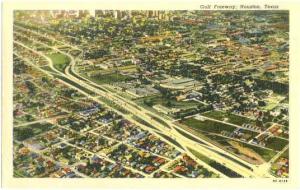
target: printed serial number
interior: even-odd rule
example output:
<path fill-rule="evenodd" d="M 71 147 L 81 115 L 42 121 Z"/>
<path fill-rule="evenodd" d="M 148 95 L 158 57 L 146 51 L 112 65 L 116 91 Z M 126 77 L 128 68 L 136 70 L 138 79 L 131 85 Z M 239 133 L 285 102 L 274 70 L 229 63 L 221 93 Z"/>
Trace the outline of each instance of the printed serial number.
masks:
<path fill-rule="evenodd" d="M 282 183 L 287 183 L 288 181 L 288 179 L 273 179 L 273 182 Z"/>

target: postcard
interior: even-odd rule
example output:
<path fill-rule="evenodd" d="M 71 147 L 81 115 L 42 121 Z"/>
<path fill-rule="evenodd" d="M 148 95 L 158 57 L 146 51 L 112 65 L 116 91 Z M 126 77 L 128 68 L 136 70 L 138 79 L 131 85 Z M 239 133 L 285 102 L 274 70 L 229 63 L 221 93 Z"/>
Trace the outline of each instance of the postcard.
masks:
<path fill-rule="evenodd" d="M 297 18 L 299 18 L 300 4 L 267 2 L 251 3 L 240 2 L 180 1 L 161 2 L 157 1 L 89 2 L 14 2 L 3 3 L 3 16 L 2 109 L 2 187 L 35 188 L 49 187 L 148 188 L 198 188 L 222 187 L 242 189 L 246 187 L 293 188 L 299 187 L 299 109 L 299 40 Z"/>

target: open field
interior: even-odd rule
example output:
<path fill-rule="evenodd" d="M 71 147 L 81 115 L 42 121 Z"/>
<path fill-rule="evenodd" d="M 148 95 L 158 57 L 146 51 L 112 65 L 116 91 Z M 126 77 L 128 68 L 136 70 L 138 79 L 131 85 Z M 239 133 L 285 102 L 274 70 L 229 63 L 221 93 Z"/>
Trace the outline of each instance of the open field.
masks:
<path fill-rule="evenodd" d="M 221 133 L 221 131 L 225 131 L 230 132 L 234 131 L 237 128 L 235 127 L 221 123 L 215 122 L 216 121 L 204 120 L 205 121 L 198 120 L 194 118 L 187 118 L 189 119 L 184 119 L 182 122 L 189 127 L 196 130 L 196 131 L 200 131 L 216 133 Z"/>
<path fill-rule="evenodd" d="M 99 74 L 95 76 L 90 77 L 86 76 L 88 78 L 94 82 L 98 84 L 109 84 L 117 82 L 121 82 L 128 81 L 132 80 L 133 78 L 127 75 L 124 75 L 116 73 L 111 73 L 109 74 L 105 74 L 103 75 Z"/>
<path fill-rule="evenodd" d="M 285 99 L 285 97 L 281 95 L 273 93 L 273 94 L 266 99 L 265 98 L 266 106 L 262 107 L 264 110 L 271 110 L 275 108 L 281 101 Z"/>
<path fill-rule="evenodd" d="M 231 123 L 237 125 L 241 125 L 245 123 L 248 124 L 254 124 L 255 121 L 252 120 L 248 118 L 244 117 L 229 113 L 227 113 L 220 111 L 209 111 L 211 112 L 206 112 L 202 114 L 201 115 L 222 121 L 227 121 L 225 122 Z"/>
<path fill-rule="evenodd" d="M 54 53 L 46 55 L 52 60 L 54 67 L 60 71 L 62 71 L 63 72 L 66 66 L 69 64 L 70 60 L 68 57 L 60 53 Z"/>
<path fill-rule="evenodd" d="M 266 143 L 266 147 L 279 151 L 283 149 L 288 143 L 288 141 L 283 139 L 274 137 L 271 137 L 267 139 Z"/>
<path fill-rule="evenodd" d="M 219 144 L 225 147 L 227 147 L 228 150 L 234 153 L 238 153 L 235 151 L 239 151 L 237 148 L 238 145 L 239 149 L 246 153 L 247 152 L 253 154 L 253 155 L 258 154 L 265 162 L 270 160 L 272 157 L 276 155 L 276 152 L 272 150 L 265 149 L 260 147 L 245 143 L 231 140 L 228 139 L 220 136 L 212 135 L 207 135 L 207 137 L 208 137 Z M 235 144 L 236 147 L 235 147 L 231 145 Z M 247 159 L 248 161 L 250 160 L 248 159 Z M 234 143 L 232 143 L 233 141 Z M 242 147 L 244 148 L 241 148 Z M 246 148 L 248 149 L 245 149 Z M 257 155 L 256 156 L 257 158 Z M 245 157 L 244 158 L 245 160 Z"/>
<path fill-rule="evenodd" d="M 243 146 L 243 143 L 241 143 L 234 141 L 228 141 L 229 144 L 233 147 L 236 152 L 234 153 L 241 155 L 242 157 L 246 157 L 243 159 L 250 161 L 248 162 L 252 162 L 256 164 L 260 164 L 264 163 L 264 159 L 258 153 L 251 149 L 247 147 Z"/>
<path fill-rule="evenodd" d="M 276 152 L 275 151 L 262 148 L 261 148 L 257 146 L 252 145 L 244 143 L 241 145 L 247 148 L 251 149 L 262 157 L 266 162 L 273 158 L 276 154 Z"/>
<path fill-rule="evenodd" d="M 37 135 L 54 128 L 54 126 L 52 124 L 48 123 L 37 123 L 29 125 L 22 127 L 18 127 L 14 128 L 14 138 L 19 141 L 22 141 L 26 139 Z"/>
<path fill-rule="evenodd" d="M 177 101 L 173 99 L 168 99 L 161 96 L 150 96 L 148 97 L 140 98 L 135 101 L 141 104 L 150 107 L 151 107 L 155 105 L 161 105 L 170 109 L 175 108 L 173 109 L 178 109 L 185 110 L 193 108 L 197 108 L 197 106 L 199 106 L 204 105 L 200 103 L 195 101 Z"/>

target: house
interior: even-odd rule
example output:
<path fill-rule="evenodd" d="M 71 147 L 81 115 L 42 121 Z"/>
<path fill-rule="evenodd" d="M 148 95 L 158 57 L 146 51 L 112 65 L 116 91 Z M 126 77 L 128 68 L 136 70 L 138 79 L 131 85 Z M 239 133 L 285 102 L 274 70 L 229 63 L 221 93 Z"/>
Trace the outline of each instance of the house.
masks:
<path fill-rule="evenodd" d="M 152 166 L 148 166 L 143 170 L 147 173 L 150 173 L 154 171 L 156 168 L 157 167 Z"/>

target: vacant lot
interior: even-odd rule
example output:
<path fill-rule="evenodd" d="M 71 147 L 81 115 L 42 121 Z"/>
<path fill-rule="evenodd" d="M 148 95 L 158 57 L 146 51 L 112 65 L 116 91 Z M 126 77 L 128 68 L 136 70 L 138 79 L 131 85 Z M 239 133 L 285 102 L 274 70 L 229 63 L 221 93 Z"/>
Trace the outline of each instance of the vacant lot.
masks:
<path fill-rule="evenodd" d="M 105 75 L 99 74 L 95 76 L 89 77 L 87 78 L 89 78 L 94 82 L 98 84 L 109 84 L 117 82 L 124 82 L 132 80 L 133 78 L 127 75 L 123 75 L 119 73 L 112 73 L 108 74 L 103 74 Z"/>
<path fill-rule="evenodd" d="M 285 96 L 284 96 L 277 94 L 273 93 L 275 94 L 273 94 L 264 100 L 266 102 L 266 106 L 263 107 L 264 110 L 271 110 L 276 107 L 279 103 L 280 102 L 285 99 Z"/>
<path fill-rule="evenodd" d="M 215 133 L 219 133 L 222 131 L 226 131 L 231 132 L 237 128 L 235 127 L 221 123 L 208 120 L 203 120 L 205 121 L 198 120 L 194 118 L 189 118 L 187 119 L 182 120 L 182 124 L 183 123 L 189 127 L 195 130 L 200 131 L 210 132 Z"/>
<path fill-rule="evenodd" d="M 148 106 L 158 105 L 159 104 L 164 106 L 168 108 L 175 108 L 184 110 L 186 109 L 195 108 L 200 105 L 204 105 L 200 103 L 195 101 L 177 101 L 172 99 L 168 99 L 160 96 L 150 96 L 152 97 L 147 97 L 139 99 L 138 98 L 138 102 L 140 102 L 145 104 Z"/>
<path fill-rule="evenodd" d="M 211 112 L 207 112 L 200 115 L 211 118 L 216 119 L 222 121 L 227 121 L 225 122 L 231 123 L 237 125 L 241 125 L 245 123 L 248 124 L 254 124 L 255 121 L 252 120 L 248 118 L 244 117 L 229 113 L 218 111 L 209 111 Z"/>
<path fill-rule="evenodd" d="M 240 156 L 244 157 L 244 159 L 251 163 L 257 164 L 261 164 L 265 162 L 265 161 L 260 154 L 259 154 L 252 149 L 248 147 L 243 146 L 243 144 L 235 141 L 228 141 L 228 143 L 230 143 L 232 147 L 236 150 L 236 154 L 240 155 Z"/>
<path fill-rule="evenodd" d="M 267 141 L 266 139 L 266 147 L 279 151 L 283 149 L 289 142 L 287 140 L 279 138 L 274 137 L 270 137 L 270 139 L 269 137 Z"/>
<path fill-rule="evenodd" d="M 22 127 L 15 127 L 13 131 L 14 140 L 15 139 L 19 141 L 22 141 L 26 139 L 30 138 L 34 136 L 42 133 L 49 130 L 54 128 L 54 126 L 52 124 L 48 123 L 37 123 L 29 125 Z"/>
<path fill-rule="evenodd" d="M 262 157 L 266 162 L 273 158 L 276 154 L 276 152 L 275 151 L 266 149 L 252 145 L 244 143 L 241 143 L 241 145 L 247 148 L 251 149 Z"/>

